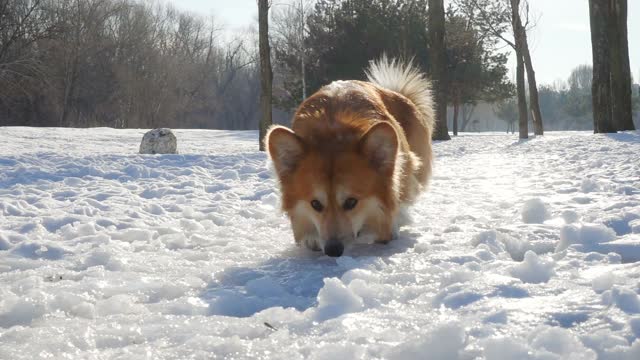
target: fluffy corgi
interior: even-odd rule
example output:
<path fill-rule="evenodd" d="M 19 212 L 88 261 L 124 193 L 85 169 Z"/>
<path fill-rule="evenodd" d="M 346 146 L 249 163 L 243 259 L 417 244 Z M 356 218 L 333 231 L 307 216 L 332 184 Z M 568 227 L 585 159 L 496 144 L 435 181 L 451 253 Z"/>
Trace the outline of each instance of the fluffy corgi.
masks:
<path fill-rule="evenodd" d="M 294 115 L 291 129 L 281 126 L 271 126 L 266 138 L 266 145 L 280 184 L 283 210 L 289 217 L 296 243 L 333 257 L 341 256 L 346 245 L 362 238 L 381 243 L 388 243 L 394 237 L 399 211 L 402 205 L 410 204 L 425 187 L 431 174 L 432 164 L 432 148 L 431 141 L 434 119 L 430 84 L 425 75 L 410 64 L 383 57 L 377 61 L 372 61 L 366 72 L 369 81 L 336 81 L 323 87 L 300 105 Z"/>

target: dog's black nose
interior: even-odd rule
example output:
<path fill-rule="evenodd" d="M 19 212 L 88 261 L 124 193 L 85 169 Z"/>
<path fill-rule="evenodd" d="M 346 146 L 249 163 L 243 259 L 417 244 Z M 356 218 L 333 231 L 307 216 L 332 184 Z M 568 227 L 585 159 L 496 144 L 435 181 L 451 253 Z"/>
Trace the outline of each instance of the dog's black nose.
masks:
<path fill-rule="evenodd" d="M 330 241 L 325 245 L 324 249 L 324 253 L 329 256 L 332 257 L 340 257 L 343 253 L 344 249 L 344 245 L 341 243 L 337 241 Z"/>

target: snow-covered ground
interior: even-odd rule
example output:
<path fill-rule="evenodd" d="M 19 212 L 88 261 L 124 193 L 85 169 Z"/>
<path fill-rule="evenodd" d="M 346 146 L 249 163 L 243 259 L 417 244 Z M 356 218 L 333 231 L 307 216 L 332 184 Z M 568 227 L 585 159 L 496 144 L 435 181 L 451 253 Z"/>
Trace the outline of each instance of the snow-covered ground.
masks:
<path fill-rule="evenodd" d="M 390 245 L 358 245 L 336 259 L 295 247 L 287 219 L 279 212 L 278 192 L 265 155 L 256 151 L 256 132 L 176 130 L 180 155 L 136 155 L 142 130 L 0 128 L 0 359 L 65 358 L 135 358 L 394 359 L 640 359 L 640 134 L 596 135 L 585 133 L 552 133 L 523 142 L 503 134 L 464 135 L 434 146 L 437 158 L 430 188 L 410 211 L 413 220 Z"/>

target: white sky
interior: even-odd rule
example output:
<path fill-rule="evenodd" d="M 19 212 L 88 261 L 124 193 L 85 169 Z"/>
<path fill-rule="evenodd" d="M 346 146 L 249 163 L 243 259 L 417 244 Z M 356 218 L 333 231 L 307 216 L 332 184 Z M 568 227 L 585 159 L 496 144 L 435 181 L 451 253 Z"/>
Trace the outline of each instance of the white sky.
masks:
<path fill-rule="evenodd" d="M 542 84 L 550 84 L 559 79 L 565 80 L 576 65 L 591 63 L 591 53 L 588 4 L 588 0 L 530 0 L 531 7 L 538 19 L 536 28 L 530 33 L 530 44 L 538 82 Z M 257 20 L 257 0 L 167 0 L 180 8 L 205 15 L 212 15 L 229 28 L 245 28 Z M 637 83 L 640 80 L 640 0 L 628 0 L 629 11 L 628 26 L 631 70 Z M 274 6 L 280 6 L 292 0 L 273 0 Z M 510 69 L 515 67 L 514 62 L 510 61 Z"/>

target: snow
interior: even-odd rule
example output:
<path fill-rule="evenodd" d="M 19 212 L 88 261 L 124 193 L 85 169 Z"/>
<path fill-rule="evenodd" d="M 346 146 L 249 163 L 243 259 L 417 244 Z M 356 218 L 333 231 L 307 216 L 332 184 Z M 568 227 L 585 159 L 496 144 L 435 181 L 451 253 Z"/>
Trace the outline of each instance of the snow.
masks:
<path fill-rule="evenodd" d="M 385 357 L 390 359 L 405 360 L 419 360 L 427 358 L 435 360 L 453 360 L 461 358 L 461 349 L 464 348 L 466 341 L 466 334 L 464 329 L 460 323 L 455 322 L 440 324 L 427 331 L 426 334 L 410 340 L 393 348 Z"/>
<path fill-rule="evenodd" d="M 600 275 L 596 277 L 592 280 L 592 286 L 594 291 L 600 293 L 605 291 L 611 289 L 615 282 L 615 275 L 610 272 L 605 272 Z"/>
<path fill-rule="evenodd" d="M 502 134 L 466 134 L 435 145 L 435 174 L 428 191 L 406 213 L 413 221 L 400 229 L 398 238 L 387 245 L 354 245 L 345 249 L 345 256 L 336 259 L 295 247 L 288 219 L 279 211 L 279 195 L 266 155 L 256 151 L 256 132 L 176 130 L 181 154 L 137 155 L 144 130 L 82 129 L 40 129 L 0 127 L 0 289 L 0 358 L 120 358 L 351 359 L 359 358 L 410 359 L 640 359 L 640 161 L 640 134 L 634 132 L 600 136 L 583 132 L 557 132 L 523 142 Z"/>
<path fill-rule="evenodd" d="M 538 198 L 527 200 L 524 204 L 522 211 L 522 221 L 525 223 L 542 223 L 548 218 L 549 212 L 546 205 L 542 200 Z"/>
<path fill-rule="evenodd" d="M 324 279 L 324 285 L 320 290 L 317 297 L 318 303 L 314 318 L 319 321 L 323 321 L 340 316 L 347 313 L 351 313 L 360 311 L 364 308 L 363 299 L 357 295 L 349 288 L 344 285 L 342 281 L 336 278 Z"/>
<path fill-rule="evenodd" d="M 614 304 L 623 311 L 627 313 L 634 314 L 640 313 L 640 300 L 637 294 L 634 290 L 627 288 L 614 287 L 613 289 L 605 292 L 602 296 L 604 303 L 609 304 Z"/>
<path fill-rule="evenodd" d="M 532 347 L 542 353 L 543 357 L 550 358 L 573 360 L 597 359 L 595 352 L 585 347 L 582 342 L 575 337 L 571 332 L 562 328 L 544 328 L 535 333 L 530 341 Z"/>
<path fill-rule="evenodd" d="M 548 282 L 554 274 L 554 262 L 542 260 L 535 252 L 530 250 L 525 253 L 523 261 L 510 269 L 510 274 L 515 277 L 526 283 L 539 283 Z"/>
<path fill-rule="evenodd" d="M 572 244 L 579 244 L 578 248 L 584 249 L 586 251 L 590 251 L 600 244 L 610 242 L 616 238 L 616 234 L 612 229 L 601 224 L 592 225 L 588 224 L 584 224 L 579 227 L 568 225 L 563 226 L 560 231 L 560 240 L 556 249 L 557 252 L 565 249 Z"/>

